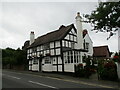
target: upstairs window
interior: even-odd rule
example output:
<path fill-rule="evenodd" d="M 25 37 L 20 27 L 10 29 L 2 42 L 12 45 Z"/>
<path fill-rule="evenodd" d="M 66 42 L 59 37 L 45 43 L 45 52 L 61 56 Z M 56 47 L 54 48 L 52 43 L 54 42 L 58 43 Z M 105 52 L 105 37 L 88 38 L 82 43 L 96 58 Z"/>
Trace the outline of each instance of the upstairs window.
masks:
<path fill-rule="evenodd" d="M 50 44 L 48 43 L 44 45 L 44 48 L 45 50 L 50 48 Z"/>
<path fill-rule="evenodd" d="M 86 43 L 86 48 L 84 49 L 88 50 L 89 48 L 89 43 Z"/>

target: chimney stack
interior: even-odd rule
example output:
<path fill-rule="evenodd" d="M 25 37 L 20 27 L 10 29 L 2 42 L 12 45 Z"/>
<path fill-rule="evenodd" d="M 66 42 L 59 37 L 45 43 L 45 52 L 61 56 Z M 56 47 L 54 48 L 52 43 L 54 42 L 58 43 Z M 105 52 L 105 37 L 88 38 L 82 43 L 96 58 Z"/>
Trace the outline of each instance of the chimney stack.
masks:
<path fill-rule="evenodd" d="M 34 31 L 31 31 L 30 36 L 30 45 L 34 42 L 35 38 Z"/>
<path fill-rule="evenodd" d="M 76 18 L 75 17 L 76 21 L 77 35 L 77 40 L 76 49 L 83 49 L 83 36 L 82 23 L 81 21 L 82 17 L 81 17 L 79 12 L 78 11 Z"/>

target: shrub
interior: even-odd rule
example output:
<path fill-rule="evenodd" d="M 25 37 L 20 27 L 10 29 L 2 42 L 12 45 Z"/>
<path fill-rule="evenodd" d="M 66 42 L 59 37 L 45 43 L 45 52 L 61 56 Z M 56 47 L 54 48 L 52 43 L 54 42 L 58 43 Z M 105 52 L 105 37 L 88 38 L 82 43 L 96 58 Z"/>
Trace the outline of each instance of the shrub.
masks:
<path fill-rule="evenodd" d="M 99 62 L 98 67 L 98 73 L 101 79 L 108 80 L 117 80 L 118 79 L 117 72 L 117 67 L 115 63 L 111 60 L 109 61 L 103 61 Z"/>
<path fill-rule="evenodd" d="M 75 75 L 78 77 L 82 77 L 89 78 L 89 77 L 92 73 L 93 68 L 92 70 L 91 68 L 86 66 L 84 67 L 83 68 L 83 64 L 79 64 L 78 66 L 77 64 L 75 71 Z"/>

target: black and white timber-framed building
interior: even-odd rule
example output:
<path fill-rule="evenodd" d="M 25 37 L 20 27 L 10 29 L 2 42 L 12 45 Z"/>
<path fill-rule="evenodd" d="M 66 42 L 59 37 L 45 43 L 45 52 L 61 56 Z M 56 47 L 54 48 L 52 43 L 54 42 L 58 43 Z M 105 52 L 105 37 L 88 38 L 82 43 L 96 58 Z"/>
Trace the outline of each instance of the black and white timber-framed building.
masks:
<path fill-rule="evenodd" d="M 76 20 L 76 28 L 73 24 L 66 26 L 63 25 L 59 27 L 59 29 L 52 32 L 46 34 L 35 39 L 34 38 L 34 32 L 31 32 L 30 36 L 30 40 L 31 41 L 26 41 L 27 44 L 29 42 L 29 46 L 27 48 L 27 58 L 29 61 L 29 70 L 34 71 L 38 71 L 55 72 L 75 72 L 75 65 L 77 65 L 81 63 L 85 64 L 82 59 L 82 56 L 87 55 L 93 56 L 93 44 L 88 34 L 87 30 L 82 30 L 82 26 L 81 17 L 79 13 L 77 13 Z"/>

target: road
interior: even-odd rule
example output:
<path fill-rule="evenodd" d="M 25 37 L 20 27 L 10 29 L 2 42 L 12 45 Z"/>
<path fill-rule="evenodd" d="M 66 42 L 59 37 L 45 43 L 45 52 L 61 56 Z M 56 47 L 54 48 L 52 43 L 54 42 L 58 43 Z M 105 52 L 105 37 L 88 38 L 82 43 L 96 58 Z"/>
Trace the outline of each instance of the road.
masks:
<path fill-rule="evenodd" d="M 103 87 L 92 85 L 88 85 L 85 83 L 77 83 L 69 81 L 65 80 L 67 81 L 64 80 L 47 77 L 36 75 L 24 73 L 15 72 L 3 70 L 2 77 L 2 86 L 3 90 L 5 88 L 50 88 L 54 89 L 65 88 L 101 88 Z"/>

